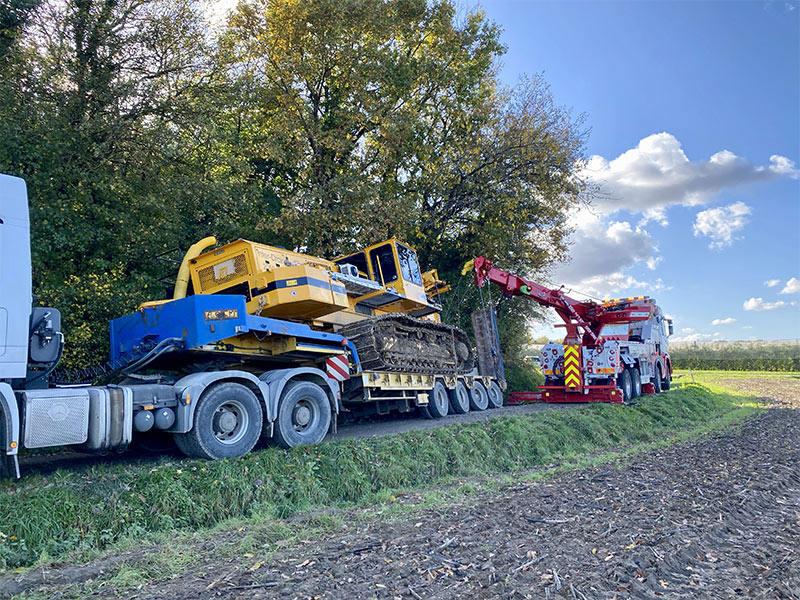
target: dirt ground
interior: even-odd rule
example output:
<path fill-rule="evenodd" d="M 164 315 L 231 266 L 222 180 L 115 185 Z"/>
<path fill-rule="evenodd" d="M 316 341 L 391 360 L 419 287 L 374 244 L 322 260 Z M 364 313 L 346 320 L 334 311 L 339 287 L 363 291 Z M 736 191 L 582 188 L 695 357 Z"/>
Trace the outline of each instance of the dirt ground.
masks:
<path fill-rule="evenodd" d="M 630 462 L 574 471 L 544 482 L 522 481 L 462 504 L 415 512 L 409 521 L 355 520 L 335 534 L 265 558 L 258 557 L 215 560 L 207 555 L 182 574 L 119 596 L 112 586 L 99 588 L 90 598 L 118 597 L 157 600 L 286 598 L 291 599 L 330 599 L 569 598 L 573 599 L 654 598 L 800 598 L 800 377 L 764 380 L 736 379 L 724 383 L 771 398 L 771 408 L 735 430 L 633 457 Z M 397 501 L 413 503 L 421 499 L 411 494 Z"/>

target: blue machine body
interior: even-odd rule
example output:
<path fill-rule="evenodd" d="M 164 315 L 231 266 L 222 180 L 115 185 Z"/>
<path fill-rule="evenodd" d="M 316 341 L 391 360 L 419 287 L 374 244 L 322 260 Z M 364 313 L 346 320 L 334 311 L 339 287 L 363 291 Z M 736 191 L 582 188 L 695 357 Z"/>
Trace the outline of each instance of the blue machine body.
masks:
<path fill-rule="evenodd" d="M 295 337 L 307 347 L 317 347 L 321 349 L 349 349 L 352 361 L 358 366 L 359 361 L 354 345 L 340 335 L 315 330 L 306 325 L 278 319 L 256 316 L 247 314 L 245 297 L 236 295 L 195 295 L 156 306 L 143 308 L 138 311 L 110 321 L 110 333 L 111 359 L 117 359 L 123 354 L 131 351 L 145 340 L 158 341 L 170 338 L 181 338 L 187 350 L 195 349 L 249 332 L 255 332 L 261 335 L 275 335 Z"/>

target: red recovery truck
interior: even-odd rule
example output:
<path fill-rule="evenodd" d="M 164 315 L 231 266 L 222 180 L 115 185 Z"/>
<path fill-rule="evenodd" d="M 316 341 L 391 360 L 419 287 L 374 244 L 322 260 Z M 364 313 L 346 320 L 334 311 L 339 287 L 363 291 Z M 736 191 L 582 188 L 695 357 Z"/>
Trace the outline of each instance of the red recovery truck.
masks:
<path fill-rule="evenodd" d="M 563 344 L 549 343 L 543 347 L 541 361 L 545 382 L 540 394 L 513 393 L 512 400 L 540 399 L 549 402 L 627 402 L 643 393 L 657 393 L 671 386 L 672 366 L 668 351 L 668 336 L 673 334 L 673 322 L 666 318 L 653 299 L 641 296 L 596 302 L 575 300 L 558 289 L 548 288 L 497 268 L 489 259 L 478 257 L 473 262 L 475 282 L 480 289 L 489 281 L 499 286 L 506 297 L 521 296 L 554 309 L 563 322 L 556 326 L 565 327 L 566 333 Z"/>

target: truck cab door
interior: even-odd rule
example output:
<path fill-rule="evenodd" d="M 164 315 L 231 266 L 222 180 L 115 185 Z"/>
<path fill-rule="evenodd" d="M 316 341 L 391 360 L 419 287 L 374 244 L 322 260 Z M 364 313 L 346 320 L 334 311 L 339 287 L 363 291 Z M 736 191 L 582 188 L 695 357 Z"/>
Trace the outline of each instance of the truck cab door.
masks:
<path fill-rule="evenodd" d="M 28 352 L 29 324 L 32 302 L 29 219 L 26 186 L 21 178 L 0 174 L 0 380 L 26 377 Z"/>

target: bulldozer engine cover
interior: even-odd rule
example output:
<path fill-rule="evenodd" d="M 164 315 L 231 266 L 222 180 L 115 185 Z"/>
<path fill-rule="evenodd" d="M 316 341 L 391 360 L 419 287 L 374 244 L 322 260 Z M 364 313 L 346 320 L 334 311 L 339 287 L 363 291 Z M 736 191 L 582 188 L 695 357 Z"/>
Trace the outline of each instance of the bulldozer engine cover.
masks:
<path fill-rule="evenodd" d="M 450 373 L 455 374 L 468 372 L 473 369 L 474 360 L 473 353 L 466 333 L 457 328 L 440 323 L 418 319 L 405 315 L 387 314 L 346 325 L 339 332 L 355 344 L 364 370 L 439 374 Z"/>

